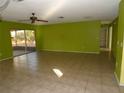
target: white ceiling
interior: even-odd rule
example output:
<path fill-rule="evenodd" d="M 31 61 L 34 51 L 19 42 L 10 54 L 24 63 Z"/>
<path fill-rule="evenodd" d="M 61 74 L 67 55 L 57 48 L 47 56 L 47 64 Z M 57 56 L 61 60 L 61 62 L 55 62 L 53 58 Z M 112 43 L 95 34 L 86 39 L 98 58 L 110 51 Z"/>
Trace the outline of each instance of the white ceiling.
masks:
<path fill-rule="evenodd" d="M 118 12 L 119 0 L 25 0 L 21 2 L 17 2 L 13 0 L 11 0 L 11 1 L 9 5 L 5 10 L 1 12 L 1 14 L 4 20 L 12 21 L 23 22 L 18 20 L 24 20 L 29 18 L 32 12 L 35 12 L 39 19 L 42 19 L 47 20 L 50 22 L 44 24 L 50 24 L 65 22 L 75 22 L 87 20 L 99 20 L 106 21 L 113 20 L 116 16 L 117 18 Z M 64 19 L 60 19 L 57 17 L 62 16 L 66 17 Z M 39 24 L 43 24 L 45 23 L 36 23 Z M 25 23 L 27 23 L 26 20 Z"/>

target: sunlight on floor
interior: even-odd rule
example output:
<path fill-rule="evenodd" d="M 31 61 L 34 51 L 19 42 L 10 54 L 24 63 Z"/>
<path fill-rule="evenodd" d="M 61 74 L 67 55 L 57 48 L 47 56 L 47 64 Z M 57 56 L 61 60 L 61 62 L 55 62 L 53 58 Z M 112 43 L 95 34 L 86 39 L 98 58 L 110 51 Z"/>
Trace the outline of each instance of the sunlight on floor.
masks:
<path fill-rule="evenodd" d="M 58 69 L 53 69 L 53 71 L 60 79 L 63 75 L 62 71 L 61 71 Z"/>

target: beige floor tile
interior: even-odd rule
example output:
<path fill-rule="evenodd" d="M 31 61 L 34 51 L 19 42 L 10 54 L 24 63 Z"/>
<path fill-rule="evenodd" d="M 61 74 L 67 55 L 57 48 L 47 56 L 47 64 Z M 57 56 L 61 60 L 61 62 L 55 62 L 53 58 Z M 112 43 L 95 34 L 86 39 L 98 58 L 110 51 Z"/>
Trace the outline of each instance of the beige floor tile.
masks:
<path fill-rule="evenodd" d="M 109 86 L 104 86 L 103 84 L 102 89 L 102 93 L 120 93 L 120 91 L 119 87 L 115 87 L 111 86 L 113 87 Z"/>
<path fill-rule="evenodd" d="M 121 93 L 124 93 L 124 86 L 122 87 L 120 87 L 120 89 Z"/>
<path fill-rule="evenodd" d="M 97 83 L 89 82 L 88 83 L 86 87 L 86 93 L 101 93 L 102 89 L 101 91 L 101 83 Z"/>
<path fill-rule="evenodd" d="M 113 74 L 114 70 L 114 65 L 112 61 L 108 56 L 107 52 L 103 52 L 99 54 L 93 54 L 73 53 L 52 52 L 45 51 L 41 51 L 43 52 L 36 53 L 32 53 L 25 55 L 16 57 L 13 59 L 8 60 L 0 62 L 0 93 L 51 93 L 120 93 L 120 91 L 116 81 Z M 60 74 L 61 72 L 62 76 L 58 78 L 57 74 Z M 56 69 L 60 71 L 58 72 L 54 72 L 53 69 Z M 123 93 L 123 89 L 121 88 L 122 93 Z"/>

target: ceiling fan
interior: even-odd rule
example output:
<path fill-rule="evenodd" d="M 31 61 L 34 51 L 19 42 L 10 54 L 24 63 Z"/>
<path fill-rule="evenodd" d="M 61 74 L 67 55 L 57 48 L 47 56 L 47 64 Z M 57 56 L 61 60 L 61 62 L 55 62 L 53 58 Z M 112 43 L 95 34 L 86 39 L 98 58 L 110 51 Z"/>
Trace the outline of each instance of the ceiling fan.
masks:
<path fill-rule="evenodd" d="M 35 16 L 35 13 L 32 13 L 32 17 L 31 15 L 30 18 L 27 20 L 20 20 L 23 21 L 31 21 L 32 24 L 36 22 L 36 21 L 41 22 L 49 22 L 47 20 L 43 20 L 39 19 Z"/>

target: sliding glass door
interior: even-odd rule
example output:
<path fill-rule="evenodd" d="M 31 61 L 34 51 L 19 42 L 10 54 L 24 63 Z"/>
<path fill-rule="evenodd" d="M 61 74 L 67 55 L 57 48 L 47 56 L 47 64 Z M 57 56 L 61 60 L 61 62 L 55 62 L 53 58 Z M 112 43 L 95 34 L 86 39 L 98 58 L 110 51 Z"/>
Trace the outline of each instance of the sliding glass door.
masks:
<path fill-rule="evenodd" d="M 26 43 L 27 49 L 25 50 L 30 51 L 35 51 L 35 35 L 34 31 L 26 30 L 25 31 L 26 39 Z"/>
<path fill-rule="evenodd" d="M 34 31 L 30 30 L 15 30 L 11 31 L 11 38 L 13 50 L 13 55 L 16 56 L 21 55 L 27 53 L 31 53 L 29 52 L 35 51 L 35 35 Z"/>

